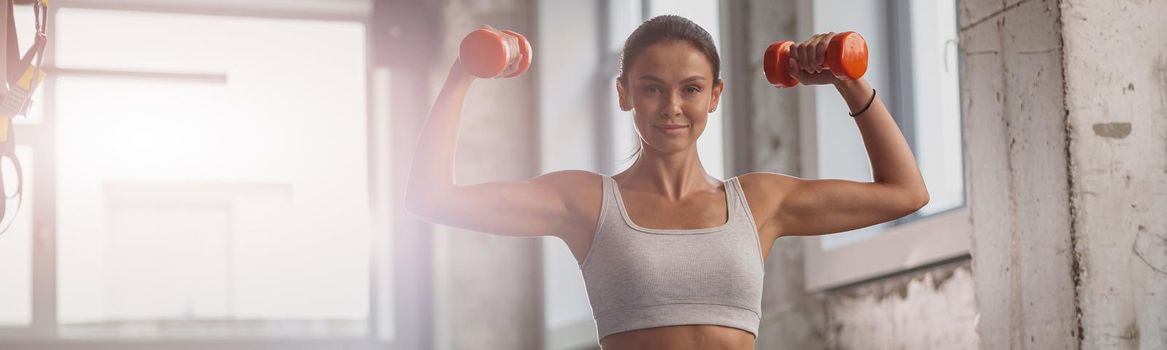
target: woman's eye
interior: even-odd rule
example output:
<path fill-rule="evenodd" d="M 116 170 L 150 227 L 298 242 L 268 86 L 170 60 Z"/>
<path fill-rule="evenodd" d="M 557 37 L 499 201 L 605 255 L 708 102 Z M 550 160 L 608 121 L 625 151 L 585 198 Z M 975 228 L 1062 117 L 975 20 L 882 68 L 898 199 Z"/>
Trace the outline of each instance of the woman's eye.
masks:
<path fill-rule="evenodd" d="M 686 91 L 691 94 L 696 94 L 701 92 L 701 90 L 699 87 L 691 86 L 687 88 Z"/>
<path fill-rule="evenodd" d="M 649 86 L 644 89 L 647 92 L 652 93 L 656 93 L 660 92 L 660 91 L 659 87 L 655 86 Z"/>

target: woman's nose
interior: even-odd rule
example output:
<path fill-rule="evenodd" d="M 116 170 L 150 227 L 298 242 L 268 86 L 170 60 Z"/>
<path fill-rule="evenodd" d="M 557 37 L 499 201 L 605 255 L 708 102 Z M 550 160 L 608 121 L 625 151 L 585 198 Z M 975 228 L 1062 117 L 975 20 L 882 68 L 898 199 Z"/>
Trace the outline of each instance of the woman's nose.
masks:
<path fill-rule="evenodd" d="M 676 95 L 676 93 L 668 93 L 666 97 L 663 108 L 661 110 L 661 117 L 668 117 L 677 116 L 681 114 L 682 109 L 681 107 L 682 101 L 679 96 Z"/>

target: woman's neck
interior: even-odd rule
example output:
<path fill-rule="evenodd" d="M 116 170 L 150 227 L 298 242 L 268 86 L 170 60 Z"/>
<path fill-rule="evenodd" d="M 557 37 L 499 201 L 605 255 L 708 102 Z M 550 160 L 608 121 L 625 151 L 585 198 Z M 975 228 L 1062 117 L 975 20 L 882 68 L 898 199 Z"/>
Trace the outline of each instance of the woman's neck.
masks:
<path fill-rule="evenodd" d="M 685 151 L 667 154 L 656 152 L 645 146 L 636 160 L 628 169 L 613 177 L 619 177 L 623 184 L 622 188 L 658 193 L 673 201 L 678 201 L 690 194 L 696 192 L 707 191 L 717 186 L 704 170 L 695 147 Z"/>

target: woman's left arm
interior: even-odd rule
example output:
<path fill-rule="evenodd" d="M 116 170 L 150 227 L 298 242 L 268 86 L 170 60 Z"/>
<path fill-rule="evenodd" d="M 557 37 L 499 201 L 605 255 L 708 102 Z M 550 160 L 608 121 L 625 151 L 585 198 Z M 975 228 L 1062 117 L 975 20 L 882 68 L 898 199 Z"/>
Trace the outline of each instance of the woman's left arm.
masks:
<path fill-rule="evenodd" d="M 824 34 L 794 46 L 796 61 L 800 58 L 797 69 L 792 69 L 792 75 L 806 85 L 833 84 L 852 112 L 858 114 L 853 118 L 861 134 L 872 167 L 873 182 L 863 182 L 833 179 L 817 180 L 805 180 L 784 175 L 763 173 L 753 174 L 764 193 L 772 194 L 778 202 L 767 221 L 776 225 L 777 235 L 818 235 L 846 231 L 889 221 L 912 213 L 927 204 L 929 196 L 909 145 L 887 109 L 866 80 L 838 80 L 828 71 L 820 69 L 826 45 L 816 46 L 820 41 L 829 40 L 829 34 Z"/>
<path fill-rule="evenodd" d="M 865 79 L 850 81 L 841 81 L 834 85 L 853 113 L 862 112 L 853 118 L 861 134 L 872 167 L 874 184 L 880 184 L 896 191 L 892 198 L 907 197 L 912 205 L 912 212 L 928 202 L 927 190 L 909 145 L 893 118 L 874 90 Z M 872 105 L 863 110 L 869 100 Z"/>

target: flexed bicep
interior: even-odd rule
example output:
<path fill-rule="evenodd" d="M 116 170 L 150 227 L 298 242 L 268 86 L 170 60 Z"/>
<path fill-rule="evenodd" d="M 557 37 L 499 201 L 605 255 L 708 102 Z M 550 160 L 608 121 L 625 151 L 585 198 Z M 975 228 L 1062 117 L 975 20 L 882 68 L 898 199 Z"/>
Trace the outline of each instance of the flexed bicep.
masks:
<path fill-rule="evenodd" d="M 926 204 L 927 200 L 922 200 L 915 194 L 890 185 L 879 183 L 868 183 L 845 180 L 800 180 L 791 189 L 779 206 L 776 218 L 782 235 L 819 235 L 847 231 L 890 221 L 911 214 Z"/>
<path fill-rule="evenodd" d="M 846 231 L 873 225 L 903 217 L 917 210 L 927 202 L 926 197 L 922 198 L 913 191 L 887 184 L 834 179 L 810 180 L 774 173 L 753 173 L 743 177 L 748 178 L 765 220 L 767 224 L 773 226 L 777 236 L 799 236 L 820 235 Z"/>
<path fill-rule="evenodd" d="M 534 236 L 557 235 L 566 231 L 565 225 L 570 225 L 574 207 L 570 198 L 570 189 L 594 175 L 583 171 L 562 171 L 547 174 L 525 181 L 501 182 L 490 182 L 472 185 L 456 186 L 440 193 L 415 193 L 409 196 L 409 212 L 430 222 L 482 232 L 510 236 Z"/>

